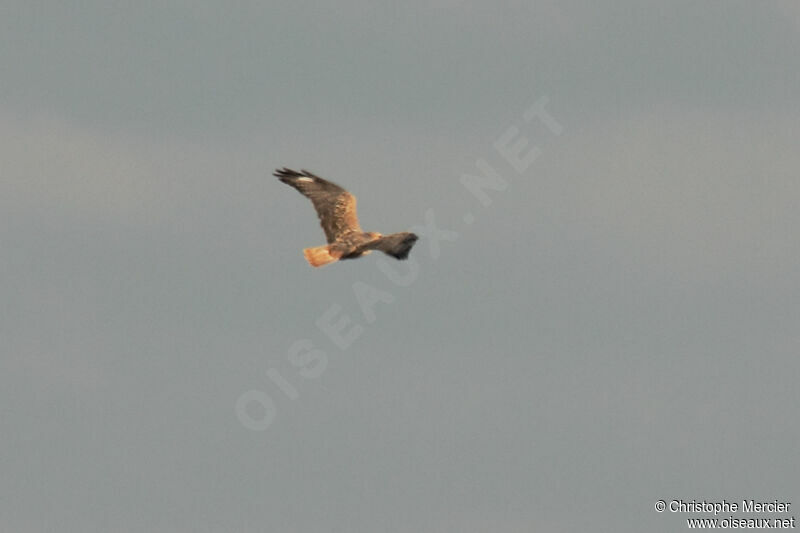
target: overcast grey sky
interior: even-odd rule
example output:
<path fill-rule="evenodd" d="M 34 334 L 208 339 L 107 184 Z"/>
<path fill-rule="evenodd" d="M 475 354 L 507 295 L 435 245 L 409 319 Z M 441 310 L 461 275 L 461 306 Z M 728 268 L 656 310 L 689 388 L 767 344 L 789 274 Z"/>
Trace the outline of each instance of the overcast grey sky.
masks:
<path fill-rule="evenodd" d="M 303 3 L 174 1 L 57 3 L 7 0 L 0 8 L 0 298 L 0 524 L 14 532 L 465 532 L 682 531 L 693 514 L 655 513 L 656 500 L 777 500 L 793 502 L 787 517 L 800 513 L 798 430 L 800 354 L 800 8 L 796 2 L 473 1 Z M 376 256 L 314 270 L 307 265 L 300 250 L 325 242 L 309 202 L 269 174 L 278 166 L 309 168 L 357 194 L 362 227 L 383 232 L 422 228 L 409 263 Z M 514 167 L 501 150 L 523 138 L 538 156 Z M 496 170 L 495 189 L 464 187 L 483 165 Z M 350 341 L 338 339 L 329 330 L 341 319 Z M 525 112 L 538 102 L 547 112 L 525 120 Z"/>

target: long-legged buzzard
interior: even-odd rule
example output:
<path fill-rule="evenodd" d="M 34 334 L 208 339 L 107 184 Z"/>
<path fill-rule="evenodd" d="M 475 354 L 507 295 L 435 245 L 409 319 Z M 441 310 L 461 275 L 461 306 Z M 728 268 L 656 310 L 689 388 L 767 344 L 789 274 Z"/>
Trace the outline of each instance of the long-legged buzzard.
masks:
<path fill-rule="evenodd" d="M 275 171 L 274 175 L 283 182 L 293 187 L 312 201 L 329 244 L 304 249 L 305 259 L 314 267 L 319 267 L 338 260 L 357 258 L 374 250 L 379 250 L 397 259 L 405 260 L 418 237 L 414 233 L 406 232 L 396 233 L 385 236 L 376 232 L 363 232 L 358 221 L 356 211 L 356 198 L 344 189 L 305 170 L 298 172 L 284 167 Z"/>

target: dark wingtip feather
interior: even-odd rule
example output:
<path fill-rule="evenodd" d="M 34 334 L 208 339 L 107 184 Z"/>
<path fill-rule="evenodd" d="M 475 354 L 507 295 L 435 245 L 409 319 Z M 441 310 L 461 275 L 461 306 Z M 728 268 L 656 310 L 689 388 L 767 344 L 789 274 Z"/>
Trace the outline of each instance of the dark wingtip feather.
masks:
<path fill-rule="evenodd" d="M 324 181 L 320 177 L 305 169 L 298 171 L 284 167 L 281 169 L 276 169 L 272 174 L 285 183 L 290 183 L 299 178 L 307 177 L 315 180 Z"/>
<path fill-rule="evenodd" d="M 394 257 L 399 260 L 405 260 L 408 258 L 409 254 L 415 243 L 418 239 L 417 235 L 413 233 L 409 233 L 409 234 L 405 236 L 401 242 L 400 247 L 390 254 Z"/>
<path fill-rule="evenodd" d="M 302 176 L 303 174 L 293 170 L 286 167 L 281 168 L 283 169 L 276 169 L 273 173 L 273 175 L 279 178 L 283 178 L 298 177 Z"/>
<path fill-rule="evenodd" d="M 289 185 L 295 186 L 296 181 L 299 178 L 306 176 L 305 171 L 300 171 L 300 172 L 284 167 L 283 168 L 274 170 L 273 175 L 275 176 L 282 182 Z"/>

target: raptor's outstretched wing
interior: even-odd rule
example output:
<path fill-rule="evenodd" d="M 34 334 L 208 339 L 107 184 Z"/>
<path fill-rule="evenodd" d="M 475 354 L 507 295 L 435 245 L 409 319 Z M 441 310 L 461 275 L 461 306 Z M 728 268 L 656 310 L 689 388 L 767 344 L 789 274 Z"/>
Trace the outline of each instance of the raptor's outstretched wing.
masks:
<path fill-rule="evenodd" d="M 311 200 L 318 215 L 328 243 L 333 243 L 341 235 L 352 231 L 361 232 L 356 212 L 356 198 L 340 186 L 321 178 L 306 170 L 296 171 L 284 167 L 283 169 L 278 169 L 273 173 L 281 181 L 295 188 L 302 194 Z"/>

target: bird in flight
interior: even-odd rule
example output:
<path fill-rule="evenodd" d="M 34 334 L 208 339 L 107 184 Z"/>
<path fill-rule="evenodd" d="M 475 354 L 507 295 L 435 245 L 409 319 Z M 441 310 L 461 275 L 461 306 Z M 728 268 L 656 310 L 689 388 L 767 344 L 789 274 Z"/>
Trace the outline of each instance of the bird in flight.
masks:
<path fill-rule="evenodd" d="M 306 259 L 312 267 L 320 267 L 339 260 L 358 258 L 375 250 L 379 250 L 399 260 L 407 259 L 409 252 L 418 238 L 413 232 L 403 232 L 385 235 L 375 232 L 363 232 L 359 224 L 356 212 L 356 198 L 343 188 L 306 170 L 296 171 L 285 168 L 275 170 L 274 175 L 281 181 L 295 188 L 303 195 L 310 199 L 318 215 L 327 240 L 327 245 L 308 248 L 303 250 Z"/>

